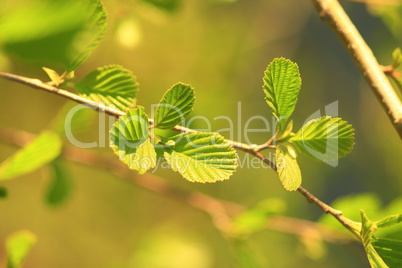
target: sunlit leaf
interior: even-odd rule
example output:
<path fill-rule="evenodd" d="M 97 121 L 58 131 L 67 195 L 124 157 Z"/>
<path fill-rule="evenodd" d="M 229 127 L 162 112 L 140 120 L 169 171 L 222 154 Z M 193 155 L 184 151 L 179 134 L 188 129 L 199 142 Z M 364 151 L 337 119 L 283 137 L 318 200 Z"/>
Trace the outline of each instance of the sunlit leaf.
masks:
<path fill-rule="evenodd" d="M 362 222 L 361 233 L 361 239 L 363 244 L 369 261 L 372 268 L 388 268 L 388 267 L 384 261 L 380 256 L 373 246 L 372 243 L 375 238 L 373 236 L 374 232 L 376 231 L 377 227 L 371 220 L 369 220 L 367 216 L 363 210 L 361 210 L 361 218 Z"/>
<path fill-rule="evenodd" d="M 50 184 L 49 183 L 45 197 L 46 203 L 52 206 L 56 206 L 60 205 L 66 201 L 69 196 L 71 192 L 72 185 L 71 184 L 71 180 L 69 176 L 68 171 L 57 161 L 53 161 L 51 164 L 53 171 Z"/>
<path fill-rule="evenodd" d="M 67 72 L 70 72 L 77 68 L 80 64 L 86 60 L 98 45 L 103 37 L 106 31 L 106 12 L 103 7 L 102 3 L 98 0 L 89 0 L 89 4 L 86 11 L 87 19 L 82 32 L 80 32 L 73 45 L 70 53 L 73 57 L 69 63 L 67 67 Z"/>
<path fill-rule="evenodd" d="M 336 118 L 325 116 L 320 118 L 309 121 L 291 138 L 291 141 L 298 151 L 299 151 L 315 160 L 322 161 L 334 161 L 341 157 L 345 156 L 352 150 L 354 143 L 354 128 L 345 121 L 340 118 Z"/>
<path fill-rule="evenodd" d="M 63 84 L 64 79 L 54 70 L 46 67 L 42 67 L 42 68 L 46 73 L 54 84 L 55 86 L 59 86 L 62 82 Z"/>
<path fill-rule="evenodd" d="M 24 174 L 31 172 L 44 165 L 50 162 L 54 159 L 59 155 L 61 151 L 62 143 L 60 138 L 57 134 L 50 132 L 44 132 L 37 137 L 34 141 L 25 147 L 21 149 L 15 154 L 3 162 L 0 166 L 0 180 L 4 180 L 11 179 Z"/>
<path fill-rule="evenodd" d="M 24 260 L 29 252 L 36 242 L 36 236 L 32 233 L 26 230 L 22 230 L 15 233 L 9 236 L 6 241 L 7 257 L 7 268 L 20 268 Z"/>
<path fill-rule="evenodd" d="M 81 1 L 71 0 L 56 1 L 52 0 L 36 0 L 32 1 L 28 1 L 22 5 L 3 5 L 10 8 L 0 9 L 0 45 L 7 53 L 19 56 L 22 59 L 37 63 L 41 66 L 46 66 L 53 69 L 65 67 L 69 73 L 73 70 L 85 60 L 97 45 L 104 34 L 106 29 L 106 15 L 99 0 L 85 0 Z"/>
<path fill-rule="evenodd" d="M 400 240 L 389 239 L 383 238 L 378 238 L 373 241 L 372 244 L 377 253 L 378 253 L 386 264 L 391 268 L 398 268 L 402 267 L 402 241 Z"/>
<path fill-rule="evenodd" d="M 112 65 L 96 69 L 75 84 L 75 89 L 84 97 L 107 106 L 114 105 L 118 110 L 125 111 L 135 106 L 135 100 L 138 89 L 138 84 L 135 76 L 133 76 L 131 72 L 118 65 Z"/>
<path fill-rule="evenodd" d="M 282 58 L 277 58 L 270 63 L 264 73 L 264 82 L 263 89 L 266 95 L 266 100 L 269 106 L 272 108 L 274 116 L 279 120 L 279 129 L 282 130 L 293 111 L 296 104 L 301 85 L 301 80 L 297 64 L 294 63 L 289 60 Z"/>
<path fill-rule="evenodd" d="M 193 89 L 189 85 L 178 83 L 166 92 L 157 107 L 155 113 L 155 127 L 163 129 L 167 129 L 171 128 L 175 126 L 184 120 L 189 114 L 192 110 L 195 98 Z"/>
<path fill-rule="evenodd" d="M 276 162 L 277 170 L 280 180 L 282 184 L 285 189 L 291 191 L 295 191 L 300 186 L 302 181 L 301 172 L 299 166 L 297 162 L 295 153 L 290 145 L 283 144 L 285 145 L 279 145 L 276 151 Z"/>
<path fill-rule="evenodd" d="M 393 60 L 393 68 L 398 68 L 400 65 L 402 61 L 402 55 L 401 50 L 400 48 L 396 48 L 393 52 L 392 54 Z"/>
<path fill-rule="evenodd" d="M 138 108 L 129 111 L 126 116 L 121 116 L 119 119 L 114 125 L 110 131 L 110 145 L 114 152 L 118 155 L 120 160 L 127 164 L 129 168 L 137 170 L 140 174 L 144 173 L 151 168 L 155 166 L 156 162 L 156 153 L 154 148 L 148 135 L 149 134 L 148 129 L 149 125 L 147 116 L 144 112 L 143 107 L 138 106 Z"/>
<path fill-rule="evenodd" d="M 173 170 L 178 172 L 186 179 L 193 182 L 199 182 L 203 183 L 208 182 L 214 182 L 228 179 L 236 169 L 238 164 L 236 152 L 225 140 L 219 133 L 200 132 L 195 133 L 183 133 L 175 137 L 175 145 L 171 147 L 171 150 L 165 152 L 164 155 Z"/>
<path fill-rule="evenodd" d="M 398 215 L 394 215 L 388 216 L 379 221 L 375 222 L 377 226 L 377 227 L 382 228 L 389 227 L 391 226 L 399 223 L 402 222 L 402 214 L 396 214 Z"/>

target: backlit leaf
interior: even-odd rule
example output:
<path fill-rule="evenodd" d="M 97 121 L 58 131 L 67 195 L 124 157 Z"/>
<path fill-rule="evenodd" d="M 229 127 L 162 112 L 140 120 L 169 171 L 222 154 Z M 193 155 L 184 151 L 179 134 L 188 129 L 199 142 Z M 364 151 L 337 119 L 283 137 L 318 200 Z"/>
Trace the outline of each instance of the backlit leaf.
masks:
<path fill-rule="evenodd" d="M 277 171 L 281 182 L 284 188 L 289 191 L 295 191 L 301 184 L 302 178 L 300 169 L 296 159 L 296 156 L 294 152 L 292 147 L 288 144 L 284 144 L 278 146 L 276 150 L 276 161 Z"/>
<path fill-rule="evenodd" d="M 126 116 L 121 116 L 117 122 L 114 125 L 110 131 L 110 146 L 123 162 L 127 164 L 132 169 L 136 170 L 141 174 L 145 172 L 156 165 L 156 153 L 154 148 L 148 135 L 149 134 L 148 129 L 149 125 L 147 116 L 144 112 L 143 107 L 138 106 L 138 108 L 129 111 Z"/>
<path fill-rule="evenodd" d="M 175 145 L 171 147 L 171 150 L 165 151 L 164 155 L 173 170 L 178 172 L 186 179 L 193 182 L 199 182 L 203 183 L 208 182 L 214 182 L 228 179 L 236 169 L 238 164 L 236 152 L 225 140 L 220 134 L 207 132 L 198 132 L 196 133 L 185 133 L 175 136 Z"/>
<path fill-rule="evenodd" d="M 67 66 L 67 72 L 70 72 L 74 70 L 83 62 L 88 58 L 93 51 L 98 45 L 103 37 L 106 31 L 106 12 L 103 7 L 102 3 L 98 0 L 89 0 L 88 6 L 86 10 L 86 16 L 87 16 L 83 31 L 79 33 L 71 49 L 70 53 L 73 57 Z"/>
<path fill-rule="evenodd" d="M 3 162 L 0 166 L 0 180 L 4 180 L 11 179 L 18 176 L 31 172 L 44 165 L 50 162 L 54 159 L 59 155 L 61 151 L 62 143 L 60 138 L 57 134 L 50 132 L 42 132 L 34 141 L 18 151 L 18 152 Z"/>
<path fill-rule="evenodd" d="M 192 110 L 195 98 L 193 89 L 189 85 L 178 83 L 166 92 L 157 107 L 155 113 L 155 127 L 163 129 L 167 129 L 171 128 L 175 126 L 184 120 L 189 114 Z"/>
<path fill-rule="evenodd" d="M 56 160 L 51 163 L 53 170 L 50 183 L 48 187 L 47 191 L 45 195 L 45 199 L 46 203 L 52 206 L 56 206 L 60 205 L 65 202 L 71 193 L 72 183 L 67 170 Z"/>
<path fill-rule="evenodd" d="M 297 150 L 310 157 L 313 159 L 320 161 L 334 161 L 347 155 L 352 150 L 354 143 L 354 128 L 345 121 L 340 118 L 336 118 L 325 116 L 320 118 L 312 120 L 306 123 L 291 139 L 292 144 L 296 147 Z"/>
<path fill-rule="evenodd" d="M 372 268 L 388 268 L 387 264 L 384 261 L 380 256 L 373 246 L 372 243 L 375 238 L 373 236 L 374 232 L 376 231 L 377 227 L 371 220 L 369 220 L 367 216 L 363 210 L 361 210 L 361 218 L 362 222 L 361 233 L 361 239 L 363 244 L 369 261 Z"/>
<path fill-rule="evenodd" d="M 279 129 L 282 130 L 282 129 L 291 115 L 295 107 L 300 89 L 301 85 L 301 80 L 297 64 L 289 60 L 282 58 L 277 58 L 270 63 L 265 71 L 263 80 L 264 82 L 263 89 L 266 95 L 266 100 L 269 106 L 272 108 L 274 116 L 279 120 Z"/>
<path fill-rule="evenodd" d="M 26 256 L 36 242 L 36 236 L 32 233 L 26 230 L 22 230 L 14 233 L 8 237 L 6 241 L 7 257 L 7 268 L 20 268 Z"/>
<path fill-rule="evenodd" d="M 131 72 L 118 65 L 112 65 L 96 69 L 75 84 L 76 90 L 84 97 L 98 103 L 101 103 L 107 106 L 114 105 L 119 111 L 125 111 L 135 106 L 135 100 L 138 89 L 138 84 L 135 76 L 133 76 Z"/>

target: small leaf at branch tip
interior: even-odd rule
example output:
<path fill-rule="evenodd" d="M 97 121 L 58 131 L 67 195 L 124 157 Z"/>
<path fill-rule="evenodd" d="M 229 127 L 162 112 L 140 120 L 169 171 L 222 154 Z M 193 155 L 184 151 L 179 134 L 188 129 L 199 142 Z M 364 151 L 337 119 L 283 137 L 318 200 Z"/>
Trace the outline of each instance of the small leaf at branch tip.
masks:
<path fill-rule="evenodd" d="M 64 82 L 64 81 L 63 77 L 58 74 L 55 70 L 46 67 L 42 67 L 42 68 L 46 73 L 54 84 L 56 86 L 58 86 Z"/>
<path fill-rule="evenodd" d="M 154 127 L 162 129 L 169 129 L 181 123 L 192 111 L 195 99 L 194 89 L 189 85 L 182 83 L 177 83 L 170 88 L 164 95 L 156 108 L 155 112 L 155 116 Z"/>
<path fill-rule="evenodd" d="M 271 107 L 273 114 L 278 121 L 279 130 L 282 131 L 286 123 L 293 112 L 296 104 L 301 85 L 301 79 L 298 66 L 296 63 L 284 58 L 275 58 L 268 66 L 264 73 L 263 82 L 263 89 L 266 95 L 267 104 Z"/>

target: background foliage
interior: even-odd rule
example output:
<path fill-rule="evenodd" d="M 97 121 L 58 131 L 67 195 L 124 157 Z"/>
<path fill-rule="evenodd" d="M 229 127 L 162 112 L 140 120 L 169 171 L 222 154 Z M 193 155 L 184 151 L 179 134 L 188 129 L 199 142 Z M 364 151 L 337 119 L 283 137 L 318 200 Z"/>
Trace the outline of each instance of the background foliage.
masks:
<path fill-rule="evenodd" d="M 345 216 L 359 215 L 358 208 L 364 208 L 369 218 L 374 221 L 383 218 L 377 208 L 384 206 L 389 214 L 400 212 L 400 206 L 393 205 L 402 193 L 399 165 L 402 154 L 400 141 L 379 105 L 344 48 L 325 24 L 320 21 L 311 3 L 297 0 L 282 1 L 250 0 L 226 1 L 222 0 L 160 1 L 142 0 L 120 1 L 104 0 L 108 16 L 108 27 L 103 40 L 88 60 L 75 71 L 80 79 L 99 66 L 118 64 L 133 72 L 141 85 L 137 96 L 148 114 L 152 104 L 158 103 L 164 92 L 178 81 L 191 84 L 195 89 L 197 97 L 196 104 L 190 116 L 203 115 L 210 119 L 213 131 L 229 127 L 226 120 L 213 120 L 215 116 L 226 115 L 235 119 L 234 127 L 241 130 L 247 119 L 254 115 L 270 116 L 261 87 L 261 75 L 273 57 L 283 56 L 298 63 L 303 81 L 298 103 L 293 114 L 296 130 L 319 110 L 323 113 L 325 105 L 338 101 L 339 115 L 353 125 L 356 130 L 354 150 L 335 168 L 317 163 L 303 156 L 297 158 L 303 173 L 303 185 L 329 204 L 343 195 L 351 195 L 356 211 L 345 211 Z M 38 239 L 24 267 L 189 267 L 196 268 L 219 267 L 236 267 L 237 257 L 245 259 L 250 250 L 235 251 L 211 224 L 207 216 L 184 205 L 134 186 L 103 171 L 59 160 L 56 167 L 44 167 L 29 175 L 7 182 L 8 198 L 0 200 L 0 241 L 5 241 L 8 235 L 20 229 L 30 230 Z M 335 222 L 310 205 L 300 195 L 284 191 L 275 173 L 267 170 L 261 164 L 260 168 L 242 167 L 229 180 L 213 184 L 194 184 L 182 179 L 179 173 L 160 169 L 157 174 L 173 185 L 202 192 L 251 207 L 268 198 L 275 204 L 273 210 L 286 215 L 308 219 Z M 250 235 L 247 245 L 262 267 L 296 267 L 301 263 L 309 267 L 367 267 L 368 263 L 362 247 L 358 244 L 340 245 L 317 243 L 279 232 L 263 230 Z M 55 118 L 66 100 L 0 79 L 0 125 L 38 133 L 50 126 L 60 125 Z M 346 1 L 343 5 L 383 65 L 392 64 L 391 53 L 395 47 L 401 46 L 400 16 L 390 15 L 385 8 L 380 9 Z M 47 80 L 40 64 L 20 53 L 18 44 L 1 44 L 0 70 Z M 83 141 L 108 144 L 107 135 L 99 137 L 98 133 L 106 130 L 98 127 L 99 114 L 85 109 L 83 121 L 75 133 Z M 55 172 L 69 175 L 64 180 L 72 190 L 67 200 L 56 207 L 48 193 Z M 230 137 L 228 132 L 221 133 L 228 138 L 244 142 L 263 143 L 274 133 L 253 133 L 247 142 L 241 132 Z M 68 41 L 78 25 L 70 25 L 67 30 L 62 23 L 56 33 L 49 34 L 48 38 L 64 37 Z M 0 162 L 16 151 L 15 147 L 0 143 Z M 29 1 L 7 1 L 0 3 L 0 17 L 9 6 L 25 6 Z M 43 14 L 50 20 L 53 15 L 51 11 L 34 9 L 41 5 L 32 5 L 32 14 Z M 61 72 L 64 68 L 51 62 L 59 54 L 56 50 L 46 66 Z M 200 129 L 208 127 L 202 120 L 194 120 L 191 127 Z M 115 159 L 110 148 L 94 149 Z M 263 128 L 262 122 L 255 120 L 249 128 Z M 57 18 L 69 19 L 72 15 L 67 11 Z M 6 248 L 4 243 L 0 248 L 0 256 L 4 256 Z M 108 118 L 107 123 L 111 125 L 115 119 Z M 401 8 L 392 10 L 401 14 Z M 61 58 L 68 60 L 68 53 Z"/>

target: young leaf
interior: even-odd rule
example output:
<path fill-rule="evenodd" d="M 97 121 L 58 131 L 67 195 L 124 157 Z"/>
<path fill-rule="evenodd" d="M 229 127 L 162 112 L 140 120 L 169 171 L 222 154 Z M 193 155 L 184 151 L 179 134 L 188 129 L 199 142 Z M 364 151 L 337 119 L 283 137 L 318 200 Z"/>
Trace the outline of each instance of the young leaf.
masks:
<path fill-rule="evenodd" d="M 112 65 L 96 69 L 75 84 L 75 89 L 84 97 L 97 102 L 102 103 L 107 106 L 111 105 L 115 106 L 118 110 L 125 111 L 134 107 L 135 105 L 135 100 L 138 89 L 138 84 L 136 81 L 136 77 L 129 71 L 118 65 Z"/>
<path fill-rule="evenodd" d="M 378 238 L 373 241 L 372 244 L 377 253 L 378 253 L 386 264 L 391 268 L 395 268 L 402 267 L 402 241 L 400 240 L 389 239 L 383 238 Z"/>
<path fill-rule="evenodd" d="M 402 214 L 396 214 L 398 215 L 394 215 L 388 216 L 374 223 L 376 224 L 378 228 L 382 228 L 389 227 L 391 226 L 399 223 L 402 222 Z"/>
<path fill-rule="evenodd" d="M 189 114 L 192 110 L 195 98 L 193 89 L 189 85 L 178 83 L 166 92 L 158 105 L 156 109 L 155 116 L 155 127 L 162 129 L 167 129 L 171 128 L 175 126 L 184 120 Z"/>
<path fill-rule="evenodd" d="M 375 238 L 373 236 L 374 232 L 377 228 L 377 226 L 370 220 L 369 220 L 367 216 L 363 210 L 361 210 L 361 218 L 362 222 L 361 233 L 361 239 L 363 244 L 369 261 L 372 268 L 388 268 L 388 267 L 384 261 L 380 256 L 373 246 L 372 243 Z"/>
<path fill-rule="evenodd" d="M 42 67 L 42 68 L 46 73 L 54 84 L 55 86 L 59 86 L 60 84 L 64 82 L 64 79 L 54 70 L 46 67 Z"/>
<path fill-rule="evenodd" d="M 228 179 L 236 169 L 238 164 L 236 151 L 230 146 L 220 134 L 207 132 L 199 132 L 195 133 L 185 133 L 175 136 L 175 144 L 171 149 L 165 151 L 164 156 L 167 160 L 173 170 L 178 172 L 186 179 L 192 182 L 199 182 L 203 183 L 220 181 Z"/>
<path fill-rule="evenodd" d="M 402 55 L 401 50 L 399 47 L 395 49 L 392 54 L 393 60 L 393 68 L 398 68 L 400 65 L 402 61 Z"/>
<path fill-rule="evenodd" d="M 31 143 L 25 147 L 21 149 L 15 154 L 3 162 L 0 166 L 0 180 L 4 180 L 11 179 L 18 176 L 31 172 L 40 167 L 50 162 L 58 156 L 61 152 L 62 142 L 60 138 L 57 134 L 50 132 L 43 132 Z"/>
<path fill-rule="evenodd" d="M 127 164 L 129 168 L 137 170 L 141 174 L 145 172 L 156 165 L 156 153 L 149 137 L 148 127 L 149 127 L 147 115 L 143 112 L 143 107 L 138 106 L 138 108 L 129 111 L 126 116 L 121 116 L 119 119 L 114 125 L 110 131 L 110 146 L 123 162 Z"/>
<path fill-rule="evenodd" d="M 67 199 L 71 192 L 71 183 L 69 175 L 67 171 L 57 160 L 50 163 L 53 169 L 52 180 L 49 185 L 46 193 L 45 198 L 46 203 L 52 206 L 56 206 L 60 205 Z"/>
<path fill-rule="evenodd" d="M 20 268 L 26 256 L 30 250 L 36 242 L 36 236 L 32 233 L 26 230 L 22 230 L 15 233 L 9 236 L 6 241 L 7 257 L 7 268 Z"/>
<path fill-rule="evenodd" d="M 283 58 L 279 58 L 273 60 L 268 66 L 264 74 L 263 82 L 264 81 L 263 89 L 266 95 L 266 100 L 269 106 L 272 108 L 274 116 L 279 120 L 279 128 L 281 131 L 294 110 L 301 84 L 301 80 L 297 64 L 294 63 L 289 60 Z"/>
<path fill-rule="evenodd" d="M 286 144 L 282 144 L 277 147 L 276 152 L 276 165 L 280 180 L 284 188 L 289 191 L 295 191 L 301 184 L 302 178 L 300 169 L 297 162 L 296 157 L 294 150 L 290 145 Z"/>
<path fill-rule="evenodd" d="M 341 157 L 343 157 L 350 152 L 354 144 L 354 130 L 351 125 L 339 118 L 334 118 L 327 116 L 326 116 L 312 120 L 306 123 L 291 139 L 292 144 L 297 148 L 297 150 L 310 157 L 313 159 L 320 161 L 334 161 Z"/>
<path fill-rule="evenodd" d="M 74 57 L 67 66 L 67 72 L 70 72 L 74 70 L 83 62 L 89 57 L 93 50 L 97 47 L 104 35 L 106 31 L 106 12 L 103 7 L 102 3 L 98 0 L 90 0 L 86 11 L 87 19 L 84 29 L 80 34 L 74 45 L 71 50 L 71 54 L 75 56 Z"/>

